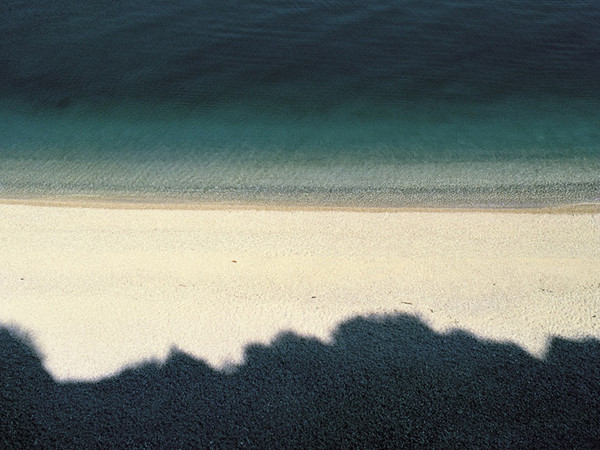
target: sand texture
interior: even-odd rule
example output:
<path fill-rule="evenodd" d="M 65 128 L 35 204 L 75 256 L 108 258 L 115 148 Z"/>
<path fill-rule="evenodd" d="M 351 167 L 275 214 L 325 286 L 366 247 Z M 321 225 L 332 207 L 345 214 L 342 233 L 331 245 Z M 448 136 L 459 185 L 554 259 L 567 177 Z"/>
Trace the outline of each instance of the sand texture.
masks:
<path fill-rule="evenodd" d="M 599 448 L 600 436 L 600 215 L 591 207 L 569 213 L 346 211 L 221 209 L 140 209 L 142 204 L 108 209 L 0 204 L 0 447 L 5 448 L 433 448 Z"/>
<path fill-rule="evenodd" d="M 0 204 L 1 324 L 14 325 L 27 332 L 44 358 L 44 366 L 57 379 L 99 379 L 148 359 L 164 359 L 173 347 L 219 368 L 232 368 L 243 361 L 244 348 L 253 343 L 267 344 L 284 331 L 327 341 L 338 325 L 357 316 L 406 314 L 416 316 L 438 333 L 458 328 L 481 338 L 517 344 L 533 356 L 544 357 L 550 337 L 600 339 L 600 216 L 596 213 L 564 214 L 524 214 L 485 212 L 398 212 L 235 210 L 135 210 L 29 206 Z"/>

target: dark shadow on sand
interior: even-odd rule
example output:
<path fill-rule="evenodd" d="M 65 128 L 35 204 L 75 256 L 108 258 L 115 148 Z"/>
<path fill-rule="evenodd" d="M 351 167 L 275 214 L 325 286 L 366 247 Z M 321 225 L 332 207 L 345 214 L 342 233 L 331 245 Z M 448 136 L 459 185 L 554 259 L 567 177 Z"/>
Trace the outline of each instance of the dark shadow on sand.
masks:
<path fill-rule="evenodd" d="M 0 329 L 0 447 L 123 448 L 382 448 L 415 447 L 462 448 L 466 447 L 595 448 L 600 447 L 600 341 L 571 341 L 555 338 L 544 361 L 536 359 L 517 346 L 484 341 L 463 332 L 438 334 L 416 318 L 401 315 L 381 318 L 356 318 L 338 327 L 331 345 L 289 333 L 282 335 L 269 346 L 252 345 L 247 348 L 245 363 L 230 373 L 220 372 L 181 352 L 174 351 L 164 364 L 146 363 L 99 382 L 87 383 L 55 383 L 44 369 L 31 343 L 16 331 L 6 328 Z"/>

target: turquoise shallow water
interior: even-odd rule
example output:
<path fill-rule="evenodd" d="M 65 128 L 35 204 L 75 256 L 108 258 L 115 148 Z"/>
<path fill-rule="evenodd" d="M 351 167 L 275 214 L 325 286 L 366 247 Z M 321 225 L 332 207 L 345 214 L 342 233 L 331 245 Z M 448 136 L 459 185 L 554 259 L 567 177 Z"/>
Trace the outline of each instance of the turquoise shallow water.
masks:
<path fill-rule="evenodd" d="M 600 114 L 586 104 L 562 106 L 549 103 L 539 112 L 541 102 L 526 104 L 521 102 L 475 105 L 458 111 L 455 105 L 430 107 L 406 105 L 365 116 L 355 109 L 295 117 L 263 111 L 249 111 L 243 106 L 207 111 L 190 111 L 112 107 L 104 113 L 74 106 L 52 112 L 14 106 L 3 108 L 3 126 L 10 130 L 10 137 L 5 139 L 0 174 L 0 194 L 10 197 L 69 196 L 113 197 L 152 200 L 376 206 L 533 206 L 598 201 L 600 181 L 600 158 L 598 151 Z"/>
<path fill-rule="evenodd" d="M 454 1 L 396 2 L 381 0 L 367 6 L 345 2 L 295 2 L 266 1 L 232 5 L 180 1 L 151 3 L 130 0 L 119 6 L 94 2 L 66 7 L 44 0 L 25 3 L 9 0 L 0 7 L 0 30 L 7 44 L 0 51 L 0 197 L 85 196 L 156 200 L 378 206 L 534 206 L 598 201 L 600 188 L 600 12 L 597 2 L 584 1 L 562 6 L 554 2 L 497 2 Z"/>

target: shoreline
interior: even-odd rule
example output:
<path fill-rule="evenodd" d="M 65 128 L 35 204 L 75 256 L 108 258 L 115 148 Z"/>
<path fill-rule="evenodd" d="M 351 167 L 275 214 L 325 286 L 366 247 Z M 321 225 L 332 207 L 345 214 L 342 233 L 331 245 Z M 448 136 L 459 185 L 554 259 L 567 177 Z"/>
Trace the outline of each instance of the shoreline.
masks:
<path fill-rule="evenodd" d="M 518 207 L 512 206 L 502 207 L 495 205 L 487 207 L 461 206 L 404 206 L 392 207 L 339 205 L 324 205 L 287 202 L 238 202 L 183 200 L 166 198 L 160 199 L 151 199 L 140 197 L 76 196 L 66 197 L 0 197 L 0 205 L 20 205 L 46 207 L 130 210 L 241 210 L 274 211 L 327 211 L 384 213 L 393 212 L 401 213 L 406 212 L 428 212 L 432 213 L 451 212 L 513 213 L 522 214 L 595 214 L 600 213 L 600 202 L 579 202 L 571 204 L 560 204 L 549 206 L 526 206 Z"/>

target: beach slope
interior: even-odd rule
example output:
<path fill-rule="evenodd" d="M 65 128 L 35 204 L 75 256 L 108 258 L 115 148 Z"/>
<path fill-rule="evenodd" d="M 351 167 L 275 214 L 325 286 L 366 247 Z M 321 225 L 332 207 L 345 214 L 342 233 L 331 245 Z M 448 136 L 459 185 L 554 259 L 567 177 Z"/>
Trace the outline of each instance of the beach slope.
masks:
<path fill-rule="evenodd" d="M 458 328 L 481 338 L 517 344 L 535 357 L 543 357 L 551 337 L 600 339 L 600 215 L 592 209 L 589 213 L 533 213 L 490 211 L 429 211 L 279 210 L 227 208 L 166 209 L 154 208 L 91 208 L 1 204 L 0 211 L 1 304 L 0 324 L 15 325 L 29 333 L 51 375 L 58 380 L 91 380 L 117 373 L 125 367 L 150 359 L 163 360 L 174 347 L 219 368 L 232 369 L 244 359 L 244 348 L 253 343 L 267 344 L 284 331 L 327 341 L 338 324 L 360 316 L 406 314 L 418 317 L 439 333 Z"/>

